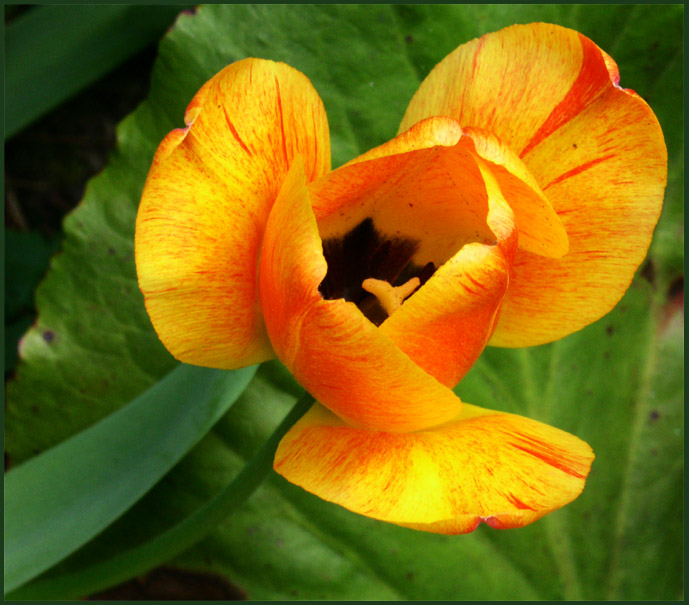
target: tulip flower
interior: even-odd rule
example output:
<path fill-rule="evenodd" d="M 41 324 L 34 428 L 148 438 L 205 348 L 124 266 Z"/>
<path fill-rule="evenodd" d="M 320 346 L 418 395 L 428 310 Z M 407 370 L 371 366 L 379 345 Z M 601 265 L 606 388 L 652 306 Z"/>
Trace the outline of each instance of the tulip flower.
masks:
<path fill-rule="evenodd" d="M 324 499 L 370 517 L 413 528 L 448 534 L 471 532 L 481 521 L 497 528 L 521 527 L 574 500 L 581 492 L 594 457 L 591 448 L 579 438 L 534 420 L 462 402 L 453 389 L 487 346 L 526 347 L 557 340 L 592 323 L 611 310 L 626 291 L 649 246 L 662 205 L 667 161 L 662 131 L 651 109 L 637 93 L 620 87 L 617 66 L 610 57 L 582 34 L 558 26 L 539 23 L 513 26 L 461 45 L 432 70 L 411 100 L 396 137 L 331 172 L 329 132 L 323 104 L 306 76 L 285 64 L 250 58 L 231 64 L 204 84 L 187 108 L 184 128 L 172 131 L 158 147 L 144 190 L 136 226 L 136 260 L 139 282 L 153 326 L 169 351 L 182 362 L 228 370 L 278 358 L 318 403 L 284 436 L 273 466 L 283 477 Z"/>

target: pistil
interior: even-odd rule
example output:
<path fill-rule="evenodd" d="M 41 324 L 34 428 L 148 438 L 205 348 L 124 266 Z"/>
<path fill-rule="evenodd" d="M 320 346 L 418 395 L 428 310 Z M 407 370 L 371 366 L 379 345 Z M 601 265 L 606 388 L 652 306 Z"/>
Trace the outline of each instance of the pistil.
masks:
<path fill-rule="evenodd" d="M 403 284 L 395 287 L 386 281 L 373 278 L 365 279 L 362 283 L 362 288 L 376 297 L 386 313 L 390 316 L 399 309 L 403 302 L 407 298 L 422 284 L 418 277 L 413 277 Z"/>

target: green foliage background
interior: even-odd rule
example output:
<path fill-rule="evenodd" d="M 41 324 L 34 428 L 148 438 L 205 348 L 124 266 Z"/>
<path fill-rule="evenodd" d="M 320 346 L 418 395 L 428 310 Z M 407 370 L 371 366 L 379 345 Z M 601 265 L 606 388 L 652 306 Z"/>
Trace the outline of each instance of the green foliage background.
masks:
<path fill-rule="evenodd" d="M 65 241 L 36 297 L 40 320 L 23 338 L 17 377 L 7 390 L 6 448 L 14 462 L 25 460 L 85 428 L 142 393 L 177 365 L 158 341 L 150 325 L 137 285 L 133 256 L 133 228 L 139 197 L 155 147 L 170 129 L 181 126 L 185 105 L 208 78 L 232 61 L 249 56 L 285 61 L 308 75 L 324 101 L 331 128 L 334 167 L 391 138 L 415 89 L 431 68 L 461 42 L 514 23 L 546 21 L 573 27 L 591 38 L 618 61 L 622 85 L 636 90 L 653 107 L 663 127 L 669 152 L 669 178 L 665 206 L 646 265 L 616 310 L 594 325 L 551 345 L 521 350 L 488 349 L 456 391 L 466 400 L 478 405 L 524 414 L 574 433 L 592 444 L 597 458 L 583 495 L 569 506 L 524 529 L 501 532 L 482 526 L 471 535 L 453 537 L 430 535 L 365 519 L 311 496 L 274 474 L 241 509 L 204 540 L 170 562 L 185 568 L 220 572 L 254 599 L 678 599 L 682 594 L 683 314 L 676 301 L 683 273 L 682 5 L 400 5 L 278 6 L 212 5 L 180 18 L 162 41 L 148 100 L 118 129 L 118 146 L 107 169 L 89 184 L 83 204 L 65 220 Z M 240 399 L 201 442 L 137 504 L 95 540 L 38 580 L 41 598 L 78 597 L 105 586 L 80 580 L 79 572 L 149 538 L 188 515 L 227 484 L 280 421 L 301 390 L 277 363 L 265 364 Z"/>

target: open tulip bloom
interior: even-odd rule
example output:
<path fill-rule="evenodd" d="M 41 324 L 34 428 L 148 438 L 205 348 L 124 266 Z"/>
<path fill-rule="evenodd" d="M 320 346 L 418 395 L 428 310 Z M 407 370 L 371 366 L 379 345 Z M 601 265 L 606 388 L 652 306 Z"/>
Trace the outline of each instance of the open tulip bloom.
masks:
<path fill-rule="evenodd" d="M 140 287 L 157 334 L 173 356 L 186 363 L 229 370 L 278 358 L 317 402 L 283 437 L 274 460 L 274 469 L 292 483 L 360 514 L 404 526 L 447 534 L 470 532 L 482 521 L 496 528 L 521 527 L 574 500 L 581 492 L 595 455 L 581 439 L 534 420 L 465 403 L 452 391 L 487 345 L 525 348 L 559 339 L 599 319 L 618 303 L 646 254 L 661 208 L 666 180 L 666 149 L 658 121 L 642 97 L 620 86 L 617 64 L 588 38 L 564 27 L 540 23 L 510 27 L 460 46 L 431 71 L 410 102 L 396 137 L 331 172 L 329 130 L 322 101 L 305 75 L 285 64 L 249 58 L 227 66 L 201 88 L 186 110 L 185 128 L 172 131 L 158 147 L 144 190 L 136 224 L 136 261 Z"/>

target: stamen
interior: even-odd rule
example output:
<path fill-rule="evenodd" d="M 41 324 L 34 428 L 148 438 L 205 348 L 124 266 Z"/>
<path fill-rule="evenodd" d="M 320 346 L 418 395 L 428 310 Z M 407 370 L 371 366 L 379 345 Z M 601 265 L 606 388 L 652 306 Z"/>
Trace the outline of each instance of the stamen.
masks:
<path fill-rule="evenodd" d="M 385 311 L 390 316 L 399 309 L 405 299 L 409 297 L 421 284 L 419 277 L 413 277 L 403 284 L 396 287 L 386 281 L 373 278 L 368 278 L 362 282 L 362 288 L 376 297 Z"/>

